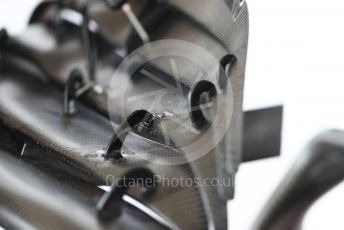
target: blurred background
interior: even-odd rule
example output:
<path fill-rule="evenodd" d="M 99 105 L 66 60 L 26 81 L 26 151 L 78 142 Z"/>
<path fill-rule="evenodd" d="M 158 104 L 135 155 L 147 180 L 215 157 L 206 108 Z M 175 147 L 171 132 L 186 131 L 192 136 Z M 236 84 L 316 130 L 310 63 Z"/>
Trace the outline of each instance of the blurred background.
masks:
<path fill-rule="evenodd" d="M 244 108 L 251 109 L 284 104 L 284 115 L 282 149 L 282 157 L 258 161 L 242 165 L 237 176 L 235 200 L 229 203 L 229 221 L 230 229 L 237 230 L 244 230 L 249 229 L 257 215 L 287 171 L 309 141 L 317 134 L 328 129 L 344 129 L 344 29 L 344 2 L 340 0 L 247 0 L 250 13 L 250 30 Z M 307 215 L 302 226 L 304 230 L 323 229 L 340 230 L 344 229 L 344 220 L 341 216 L 344 212 L 344 184 L 342 183 L 320 200 Z M 24 30 L 29 17 L 39 0 L 0 0 L 0 28 L 6 27 L 10 34 L 17 34 Z"/>

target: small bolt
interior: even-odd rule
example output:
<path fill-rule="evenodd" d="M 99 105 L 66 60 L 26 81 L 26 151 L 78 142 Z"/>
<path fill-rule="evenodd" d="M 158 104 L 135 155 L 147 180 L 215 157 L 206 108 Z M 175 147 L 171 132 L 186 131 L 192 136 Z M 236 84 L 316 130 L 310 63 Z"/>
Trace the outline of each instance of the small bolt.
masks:
<path fill-rule="evenodd" d="M 93 88 L 94 91 L 98 94 L 103 94 L 104 92 L 104 88 L 102 86 L 98 85 L 94 85 Z"/>

